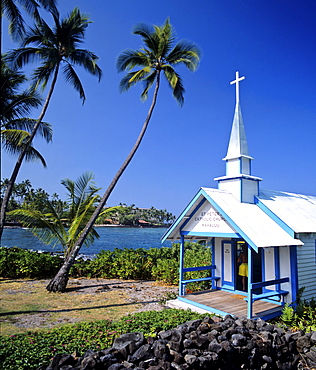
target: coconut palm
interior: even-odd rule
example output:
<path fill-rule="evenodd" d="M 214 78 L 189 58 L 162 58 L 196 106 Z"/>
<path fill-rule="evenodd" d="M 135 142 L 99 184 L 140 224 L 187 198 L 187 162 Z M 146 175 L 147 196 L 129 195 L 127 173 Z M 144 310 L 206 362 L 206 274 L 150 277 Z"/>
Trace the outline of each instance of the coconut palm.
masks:
<path fill-rule="evenodd" d="M 100 82 L 102 72 L 97 63 L 98 57 L 92 52 L 85 49 L 79 49 L 78 45 L 82 43 L 84 39 L 86 29 L 90 22 L 88 16 L 82 14 L 78 8 L 75 8 L 67 18 L 60 20 L 58 16 L 53 15 L 55 25 L 52 30 L 44 20 L 40 19 L 34 27 L 29 29 L 22 43 L 22 48 L 13 50 L 9 55 L 9 59 L 15 67 L 21 67 L 31 61 L 40 61 L 41 65 L 35 69 L 33 76 L 33 90 L 40 86 L 44 89 L 51 78 L 50 88 L 38 119 L 33 128 L 24 150 L 21 153 L 13 170 L 8 187 L 1 206 L 0 237 L 2 233 L 5 217 L 5 212 L 12 188 L 28 149 L 28 145 L 31 145 L 32 141 L 47 110 L 56 83 L 60 68 L 62 68 L 66 81 L 70 83 L 79 93 L 80 98 L 84 102 L 86 98 L 84 90 L 80 80 L 74 68 L 74 64 L 80 66 L 93 75 L 98 77 Z M 36 46 L 30 48 L 31 43 Z"/>
<path fill-rule="evenodd" d="M 93 181 L 93 175 L 90 173 L 85 173 L 75 181 L 69 179 L 65 179 L 61 181 L 67 190 L 68 195 L 66 210 L 56 206 L 54 201 L 47 198 L 43 199 L 45 214 L 35 208 L 26 207 L 9 212 L 9 214 L 19 221 L 24 226 L 30 228 L 34 235 L 38 237 L 43 242 L 54 247 L 57 245 L 61 245 L 64 251 L 64 255 L 67 260 L 69 251 L 72 249 L 83 228 L 91 216 L 95 208 L 95 204 L 99 199 L 97 192 L 101 189 L 96 187 Z M 95 239 L 99 237 L 98 233 L 92 228 L 84 244 L 89 246 Z"/>
<path fill-rule="evenodd" d="M 31 109 L 39 107 L 42 102 L 38 94 L 33 90 L 25 90 L 20 92 L 21 86 L 27 80 L 24 74 L 18 71 L 9 68 L 3 57 L 1 63 L 0 105 L 0 118 L 1 140 L 2 146 L 4 150 L 13 155 L 19 154 L 23 151 L 36 120 L 25 117 L 30 113 Z M 41 135 L 49 143 L 52 139 L 52 129 L 50 124 L 41 121 L 37 134 Z M 45 167 L 46 165 L 45 160 L 37 150 L 30 145 L 27 150 L 26 155 L 26 160 L 30 161 L 35 160 L 40 160 Z"/>
<path fill-rule="evenodd" d="M 20 10 L 21 7 L 30 15 L 36 20 L 40 18 L 38 9 L 40 5 L 46 10 L 58 16 L 58 12 L 56 6 L 56 0 L 1 0 L 0 5 L 0 9 L 1 13 L 0 15 L 2 21 L 2 15 L 3 13 L 9 23 L 9 33 L 14 41 L 20 40 L 23 36 L 25 32 L 25 23 Z"/>
<path fill-rule="evenodd" d="M 173 46 L 175 39 L 173 29 L 168 18 L 163 25 L 150 27 L 143 24 L 136 25 L 132 33 L 141 36 L 145 46 L 139 50 L 135 50 L 128 49 L 122 52 L 117 59 L 117 68 L 119 72 L 128 71 L 121 81 L 120 86 L 121 92 L 126 91 L 132 86 L 139 82 L 144 83 L 144 89 L 141 95 L 141 101 L 147 100 L 149 88 L 155 84 L 152 101 L 146 118 L 141 131 L 131 151 L 118 171 L 104 194 L 94 213 L 76 242 L 72 254 L 74 260 L 91 228 L 101 212 L 117 183 L 135 154 L 144 136 L 154 109 L 156 103 L 160 82 L 161 73 L 164 75 L 177 102 L 182 106 L 184 101 L 184 88 L 179 74 L 175 71 L 174 66 L 183 65 L 191 71 L 195 71 L 199 63 L 200 57 L 200 53 L 198 48 L 195 44 L 182 40 Z M 68 279 L 59 271 L 47 286 L 47 290 L 61 292 L 65 290 Z M 72 266 L 66 260 L 61 269 L 66 275 Z"/>

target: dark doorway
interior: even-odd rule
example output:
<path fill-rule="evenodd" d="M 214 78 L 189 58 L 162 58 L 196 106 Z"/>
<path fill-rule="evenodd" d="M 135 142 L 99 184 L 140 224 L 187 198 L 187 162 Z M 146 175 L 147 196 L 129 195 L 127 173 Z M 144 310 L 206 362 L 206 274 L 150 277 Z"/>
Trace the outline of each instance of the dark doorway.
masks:
<path fill-rule="evenodd" d="M 262 282 L 262 251 L 260 248 L 256 253 L 253 249 L 252 252 L 253 267 L 252 282 L 254 283 L 258 282 Z M 256 290 L 252 293 L 258 294 L 261 294 L 262 292 L 262 288 L 260 288 Z"/>
<path fill-rule="evenodd" d="M 237 264 L 235 271 L 236 271 L 236 289 L 242 291 L 247 291 L 248 278 L 244 277 L 244 285 L 243 283 L 243 276 L 240 275 L 241 261 L 240 262 L 241 256 L 242 252 L 243 253 L 247 255 L 247 248 L 248 246 L 246 242 L 242 240 L 238 240 L 236 243 L 236 249 L 235 247 L 236 254 L 236 258 L 235 260 Z M 242 286 L 245 285 L 245 290 Z"/>
<path fill-rule="evenodd" d="M 248 244 L 244 241 L 239 239 L 236 243 L 236 247 L 235 249 L 236 253 L 236 257 L 235 261 L 237 261 L 236 272 L 236 289 L 242 291 L 247 291 L 248 279 L 249 278 L 245 278 L 246 288 L 247 289 L 243 289 L 242 278 L 243 277 L 239 275 L 239 270 L 240 262 L 237 262 L 240 260 L 239 257 L 245 247 L 249 248 L 248 247 Z M 252 252 L 252 259 L 253 263 L 252 276 L 252 282 L 261 282 L 262 280 L 262 254 L 260 249 L 257 253 L 253 249 Z M 262 292 L 262 288 L 261 288 L 256 291 L 253 293 L 259 294 Z"/>

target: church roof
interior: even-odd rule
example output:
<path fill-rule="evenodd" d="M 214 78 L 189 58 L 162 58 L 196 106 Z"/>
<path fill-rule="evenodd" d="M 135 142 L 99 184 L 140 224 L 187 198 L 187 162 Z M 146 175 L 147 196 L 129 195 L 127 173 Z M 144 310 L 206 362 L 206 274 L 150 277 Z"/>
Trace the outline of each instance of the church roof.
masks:
<path fill-rule="evenodd" d="M 278 191 L 264 190 L 260 190 L 258 199 L 266 208 L 272 212 L 271 216 L 279 219 L 296 233 L 316 233 L 316 196 L 310 196 L 299 194 Z"/>
<path fill-rule="evenodd" d="M 256 204 L 242 203 L 237 200 L 233 195 L 228 192 L 210 188 L 202 188 L 164 236 L 162 241 L 180 239 L 180 232 L 185 229 L 185 225 L 192 219 L 198 219 L 200 205 L 201 205 L 204 198 L 218 212 L 230 227 L 237 237 L 243 238 L 255 251 L 262 247 L 284 246 L 295 245 L 303 245 L 301 241 L 294 238 L 280 225 Z M 210 227 L 204 227 L 204 237 L 216 237 L 225 236 L 217 233 L 210 223 Z M 194 239 L 194 233 L 187 232 L 188 237 Z M 203 239 L 202 233 L 198 233 L 197 238 Z"/>

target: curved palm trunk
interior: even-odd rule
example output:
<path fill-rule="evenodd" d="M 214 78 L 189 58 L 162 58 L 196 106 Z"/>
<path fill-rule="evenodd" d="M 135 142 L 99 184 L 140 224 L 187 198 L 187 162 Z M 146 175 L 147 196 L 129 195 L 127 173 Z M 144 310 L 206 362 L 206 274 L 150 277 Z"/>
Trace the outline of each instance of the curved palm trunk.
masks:
<path fill-rule="evenodd" d="M 51 86 L 39 117 L 34 126 L 28 141 L 23 150 L 20 154 L 18 158 L 10 178 L 8 184 L 1 206 L 0 217 L 0 240 L 2 235 L 5 221 L 6 212 L 8 205 L 13 189 L 13 187 L 24 159 L 28 149 L 31 144 L 33 139 L 37 132 L 39 126 L 45 115 L 56 83 L 59 69 L 59 65 L 57 65 L 54 74 L 52 81 Z"/>
<path fill-rule="evenodd" d="M 118 181 L 131 161 L 137 150 L 140 145 L 146 131 L 156 103 L 160 82 L 160 71 L 158 71 L 157 76 L 156 84 L 151 105 L 141 131 L 132 149 L 105 192 L 99 204 L 75 244 L 75 247 L 70 251 L 68 256 L 65 260 L 64 263 L 54 278 L 49 283 L 46 288 L 48 291 L 59 292 L 65 292 L 69 277 L 69 272 L 82 245 L 106 203 L 110 195 L 114 189 Z"/>

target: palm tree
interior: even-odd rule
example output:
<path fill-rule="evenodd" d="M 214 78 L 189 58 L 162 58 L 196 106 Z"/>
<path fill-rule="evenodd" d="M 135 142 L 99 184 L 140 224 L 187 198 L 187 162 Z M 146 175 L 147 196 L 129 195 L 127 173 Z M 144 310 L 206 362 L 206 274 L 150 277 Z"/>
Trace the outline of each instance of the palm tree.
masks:
<path fill-rule="evenodd" d="M 66 260 L 61 269 L 67 276 L 65 276 L 59 271 L 56 276 L 52 279 L 46 289 L 50 291 L 64 291 L 68 280 L 68 274 L 71 267 L 71 261 L 74 261 L 84 241 L 93 225 L 101 212 L 117 183 L 135 154 L 142 140 L 147 128 L 156 103 L 160 82 L 161 72 L 165 77 L 175 98 L 181 107 L 184 101 L 184 90 L 181 78 L 173 67 L 182 64 L 191 71 L 195 71 L 198 66 L 200 58 L 200 53 L 198 47 L 194 44 L 183 40 L 178 42 L 173 48 L 173 44 L 175 39 L 173 29 L 168 18 L 162 26 L 156 26 L 152 27 L 142 24 L 135 26 L 133 33 L 142 37 L 145 46 L 139 50 L 136 51 L 128 49 L 122 52 L 117 59 L 117 68 L 119 72 L 128 71 L 121 81 L 120 86 L 120 91 L 126 91 L 138 82 L 144 82 L 144 89 L 141 95 L 141 101 L 147 100 L 148 95 L 148 91 L 154 83 L 155 87 L 151 104 L 146 118 L 141 131 L 131 151 L 116 174 L 103 196 L 95 211 L 75 244 L 75 248 L 71 251 L 72 259 Z M 141 67 L 138 70 L 132 71 L 135 67 Z"/>
<path fill-rule="evenodd" d="M 35 69 L 33 76 L 34 83 L 32 87 L 35 89 L 40 86 L 44 89 L 51 77 L 51 84 L 45 101 L 38 119 L 33 128 L 24 150 L 21 153 L 13 170 L 8 188 L 3 200 L 0 217 L 0 238 L 2 234 L 5 217 L 5 212 L 12 188 L 22 164 L 23 160 L 27 153 L 28 147 L 31 143 L 47 110 L 57 79 L 61 66 L 63 66 L 63 72 L 66 79 L 79 93 L 80 97 L 84 103 L 86 98 L 84 90 L 80 80 L 73 66 L 76 65 L 82 66 L 85 70 L 100 79 L 102 74 L 101 70 L 97 64 L 98 57 L 92 52 L 85 49 L 79 49 L 78 45 L 82 43 L 84 39 L 86 29 L 90 22 L 88 16 L 81 14 L 79 9 L 75 8 L 67 18 L 60 20 L 58 16 L 53 15 L 55 25 L 52 30 L 44 20 L 40 19 L 35 27 L 29 29 L 22 43 L 22 48 L 14 50 L 10 53 L 9 59 L 15 67 L 21 67 L 30 61 L 41 60 L 41 65 Z M 29 47 L 28 44 L 35 44 L 35 47 Z"/>
<path fill-rule="evenodd" d="M 1 142 L 4 149 L 9 153 L 14 155 L 19 154 L 23 151 L 30 136 L 30 132 L 35 124 L 36 120 L 24 117 L 30 113 L 31 109 L 39 107 L 42 101 L 37 93 L 33 90 L 26 90 L 19 92 L 22 84 L 27 80 L 24 74 L 18 71 L 8 68 L 6 61 L 2 57 L 1 64 L 0 104 L 0 128 Z M 37 134 L 43 137 L 49 143 L 52 139 L 52 129 L 50 124 L 44 122 L 40 122 Z M 26 160 L 30 161 L 37 160 L 41 161 L 44 166 L 46 166 L 45 160 L 37 150 L 30 145 L 27 150 L 26 155 Z"/>
<path fill-rule="evenodd" d="M 54 201 L 47 198 L 43 199 L 45 212 L 41 212 L 35 208 L 23 208 L 12 211 L 9 214 L 22 223 L 23 226 L 30 228 L 34 235 L 38 237 L 43 242 L 54 247 L 59 244 L 63 247 L 65 259 L 67 258 L 70 250 L 72 249 L 83 228 L 91 216 L 95 208 L 95 204 L 99 199 L 97 193 L 100 189 L 96 187 L 93 181 L 93 175 L 90 173 L 85 173 L 75 181 L 69 179 L 65 179 L 60 182 L 64 185 L 68 192 L 67 208 L 66 210 L 56 206 Z M 89 246 L 95 239 L 99 237 L 98 233 L 92 228 L 84 244 Z"/>
<path fill-rule="evenodd" d="M 14 41 L 20 40 L 23 36 L 25 32 L 25 23 L 20 10 L 18 5 L 17 7 L 17 3 L 30 15 L 36 20 L 40 18 L 38 9 L 40 4 L 44 9 L 56 15 L 57 17 L 58 13 L 56 6 L 56 0 L 1 0 L 0 5 L 0 27 L 2 31 L 2 14 L 4 14 L 9 23 L 9 33 Z M 2 36 L 1 34 L 0 40 L 2 40 Z M 1 49 L 1 43 L 0 45 L 0 51 Z"/>

